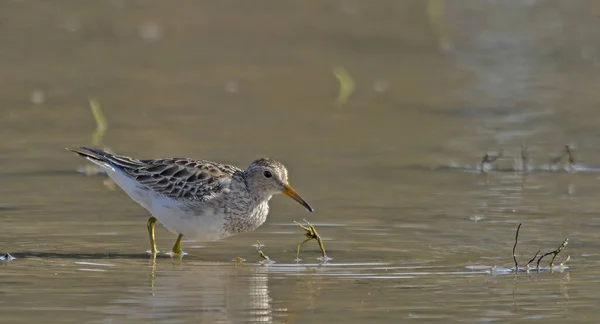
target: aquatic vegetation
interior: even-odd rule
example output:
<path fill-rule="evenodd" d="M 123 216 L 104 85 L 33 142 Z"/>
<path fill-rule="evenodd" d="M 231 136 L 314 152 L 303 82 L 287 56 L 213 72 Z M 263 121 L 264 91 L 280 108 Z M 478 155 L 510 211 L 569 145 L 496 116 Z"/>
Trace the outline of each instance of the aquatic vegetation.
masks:
<path fill-rule="evenodd" d="M 545 173 L 566 172 L 570 173 L 591 172 L 600 172 L 600 166 L 596 165 L 584 164 L 576 160 L 573 146 L 566 144 L 560 154 L 550 159 L 549 162 L 537 166 L 530 163 L 530 159 L 528 149 L 525 143 L 522 143 L 520 157 L 513 156 L 513 167 L 494 166 L 498 163 L 511 158 L 510 156 L 505 157 L 502 150 L 495 152 L 489 152 L 483 155 L 482 159 L 474 165 L 465 164 L 463 165 L 453 162 L 444 165 L 426 168 L 429 170 L 452 170 L 473 173 L 503 173 L 507 172 L 528 174 L 533 173 Z"/>
<path fill-rule="evenodd" d="M 237 256 L 233 261 L 235 264 L 235 266 L 238 266 L 242 264 L 247 260 L 239 256 Z"/>
<path fill-rule="evenodd" d="M 544 257 L 549 255 L 552 254 L 553 256 L 551 261 L 548 266 L 552 269 L 554 265 L 554 261 L 555 261 L 557 255 L 565 248 L 568 243 L 568 238 L 562 242 L 562 243 L 556 250 L 546 253 L 541 256 L 540 257 L 537 262 L 537 270 L 539 273 L 539 265 L 541 261 Z M 564 264 L 570 260 L 570 256 L 571 255 L 567 256 L 566 260 L 561 263 L 560 266 L 564 265 Z"/>
<path fill-rule="evenodd" d="M 451 48 L 452 44 L 451 42 L 451 38 L 444 20 L 444 17 L 446 9 L 446 0 L 427 0 L 427 13 L 428 19 L 434 32 L 438 38 L 438 44 L 441 49 L 445 50 Z"/>
<path fill-rule="evenodd" d="M 266 246 L 259 241 L 256 241 L 258 242 L 254 245 L 257 249 L 259 256 L 264 260 L 259 263 L 264 264 L 272 264 L 276 262 L 272 260 L 262 251 L 261 247 L 262 247 Z"/>
<path fill-rule="evenodd" d="M 336 67 L 333 72 L 338 81 L 339 81 L 340 87 L 339 93 L 337 101 L 340 106 L 344 105 L 348 100 L 351 95 L 354 91 L 355 86 L 354 81 L 344 67 Z"/>
<path fill-rule="evenodd" d="M 92 142 L 95 147 L 101 144 L 105 133 L 108 128 L 108 125 L 98 101 L 93 99 L 89 101 L 92 113 L 97 126 L 92 136 Z"/>
<path fill-rule="evenodd" d="M 96 128 L 92 134 L 92 143 L 94 147 L 102 146 L 103 139 L 106 132 L 108 128 L 108 124 L 98 101 L 91 98 L 89 102 L 92 114 L 96 123 Z M 95 165 L 91 164 L 86 164 L 88 165 L 78 167 L 78 171 L 87 175 L 93 175 L 102 174 L 106 173 L 102 169 Z M 115 187 L 111 180 L 104 182 L 104 185 L 110 189 L 114 189 Z M 106 150 L 110 151 L 109 147 L 105 147 Z"/>
<path fill-rule="evenodd" d="M 322 258 L 320 258 L 324 263 L 332 259 L 327 257 L 325 249 L 321 238 L 319 234 L 317 233 L 316 228 L 305 219 L 302 220 L 306 223 L 306 227 L 299 222 L 293 221 L 298 225 L 305 230 L 304 236 L 307 238 L 303 242 L 298 245 L 296 261 L 300 261 L 299 256 L 300 250 L 302 245 L 312 240 L 316 240 L 319 245 L 322 254 Z"/>
<path fill-rule="evenodd" d="M 552 254 L 553 257 L 549 264 L 550 271 L 554 271 L 554 262 L 557 255 L 562 252 L 568 243 L 568 239 L 567 237 L 557 249 L 541 255 L 537 260 L 535 269 L 539 274 L 540 268 L 540 264 L 543 258 L 547 256 Z M 519 269 L 519 265 L 517 260 L 515 251 L 518 243 L 518 239 L 520 230 L 522 224 L 519 222 L 515 236 L 515 240 L 512 252 L 514 264 L 515 264 L 515 273 L 518 273 Z M 530 268 L 530 264 L 534 261 L 541 251 L 542 250 L 538 250 L 532 258 L 528 262 L 523 269 L 525 272 L 529 272 Z M 570 260 L 570 256 L 568 256 L 564 262 L 560 263 L 559 268 L 562 268 L 564 264 Z"/>

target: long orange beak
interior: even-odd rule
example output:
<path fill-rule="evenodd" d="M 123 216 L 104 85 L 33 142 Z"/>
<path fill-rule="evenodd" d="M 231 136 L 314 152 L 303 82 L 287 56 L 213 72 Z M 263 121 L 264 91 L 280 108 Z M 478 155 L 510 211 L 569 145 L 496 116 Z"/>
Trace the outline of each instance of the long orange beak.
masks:
<path fill-rule="evenodd" d="M 313 212 L 313 210 L 311 206 L 288 184 L 284 184 L 284 186 L 282 192 L 285 195 L 293 199 L 305 207 L 309 212 Z"/>

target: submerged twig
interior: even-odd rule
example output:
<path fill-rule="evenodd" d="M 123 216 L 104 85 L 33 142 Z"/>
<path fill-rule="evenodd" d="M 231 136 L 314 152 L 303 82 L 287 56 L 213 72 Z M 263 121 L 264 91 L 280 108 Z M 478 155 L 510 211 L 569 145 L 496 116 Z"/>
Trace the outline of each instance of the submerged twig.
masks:
<path fill-rule="evenodd" d="M 539 267 L 540 263 L 544 257 L 553 254 L 553 257 L 548 267 L 552 270 L 556 256 L 565 248 L 568 243 L 568 239 L 567 237 L 562 243 L 556 250 L 546 253 L 539 257 L 536 268 L 537 268 L 537 272 L 539 272 Z M 570 258 L 567 258 L 567 262 L 568 260 Z M 562 263 L 564 264 L 566 261 Z"/>
<path fill-rule="evenodd" d="M 295 220 L 294 222 L 306 231 L 304 235 L 307 238 L 303 242 L 298 245 L 296 261 L 300 261 L 299 256 L 300 250 L 302 245 L 311 240 L 316 240 L 319 245 L 322 255 L 323 261 L 327 261 L 328 257 L 327 258 L 326 253 L 321 237 L 317 232 L 314 226 L 305 219 L 302 220 L 307 224 L 305 226 Z"/>

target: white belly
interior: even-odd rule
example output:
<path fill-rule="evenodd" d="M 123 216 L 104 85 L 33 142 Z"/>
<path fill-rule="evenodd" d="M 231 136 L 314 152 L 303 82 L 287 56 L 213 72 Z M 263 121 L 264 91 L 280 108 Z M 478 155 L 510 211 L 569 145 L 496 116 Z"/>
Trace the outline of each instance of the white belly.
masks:
<path fill-rule="evenodd" d="M 225 215 L 208 205 L 203 208 L 192 212 L 183 206 L 179 206 L 176 201 L 169 198 L 152 192 L 141 186 L 134 180 L 118 172 L 111 170 L 107 170 L 108 175 L 135 201 L 146 209 L 162 224 L 169 230 L 176 234 L 183 234 L 186 238 L 201 241 L 214 241 L 232 235 L 224 230 Z"/>
<path fill-rule="evenodd" d="M 185 238 L 203 241 L 212 241 L 221 239 L 230 235 L 224 231 L 225 218 L 225 214 L 216 210 L 210 206 L 204 206 L 199 210 L 192 211 L 175 204 L 173 200 L 163 196 L 159 197 L 155 197 L 149 210 L 154 217 L 169 230 L 176 234 L 183 234 Z"/>

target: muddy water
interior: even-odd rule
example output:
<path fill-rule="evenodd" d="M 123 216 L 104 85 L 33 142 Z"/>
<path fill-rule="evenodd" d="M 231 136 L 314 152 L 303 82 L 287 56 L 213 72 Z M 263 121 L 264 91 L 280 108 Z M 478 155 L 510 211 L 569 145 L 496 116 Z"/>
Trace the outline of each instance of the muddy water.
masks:
<path fill-rule="evenodd" d="M 6 1 L 0 14 L 0 165 L 0 249 L 18 258 L 0 265 L 0 311 L 3 323 L 59 322 L 64 323 L 233 323 L 251 321 L 279 323 L 454 322 L 597 322 L 600 281 L 598 177 L 594 165 L 600 165 L 598 119 L 600 45 L 598 38 L 600 7 L 591 2 L 535 1 L 510 2 L 492 1 L 312 1 L 293 3 L 262 1 L 177 2 L 116 0 L 101 2 Z M 258 156 L 270 156 L 287 162 L 292 184 L 317 210 L 310 215 L 290 199 L 275 197 L 267 223 L 256 231 L 214 243 L 184 241 L 187 257 L 176 261 L 163 254 L 153 263 L 147 256 L 146 212 L 119 191 L 106 187 L 103 176 L 85 176 L 74 171 L 84 162 L 63 149 L 75 145 L 91 145 L 95 124 L 87 104 L 90 97 L 99 100 L 110 125 L 102 143 L 119 153 L 142 158 L 185 156 L 208 159 L 244 166 Z M 539 249 L 550 252 L 568 237 L 570 242 L 557 260 L 572 256 L 564 269 L 551 273 L 511 274 L 514 233 L 518 223 L 523 223 L 516 257 L 523 264 Z M 523 142 L 528 144 L 533 172 L 477 172 L 477 163 L 486 151 L 504 148 L 505 157 L 498 162 L 498 169 L 511 169 Z M 315 241 L 303 246 L 300 263 L 294 262 L 296 247 L 304 235 L 292 222 L 306 217 L 316 225 L 332 260 L 323 266 Z M 580 168 L 573 172 L 551 172 L 541 167 L 567 143 L 574 144 Z M 332 71 L 342 65 L 355 80 L 355 91 L 344 106 L 336 104 L 339 85 Z M 159 249 L 168 250 L 176 236 L 160 228 L 156 231 Z M 263 251 L 277 263 L 263 266 L 253 246 L 257 239 L 264 243 Z M 239 256 L 247 260 L 237 267 L 232 260 Z"/>

